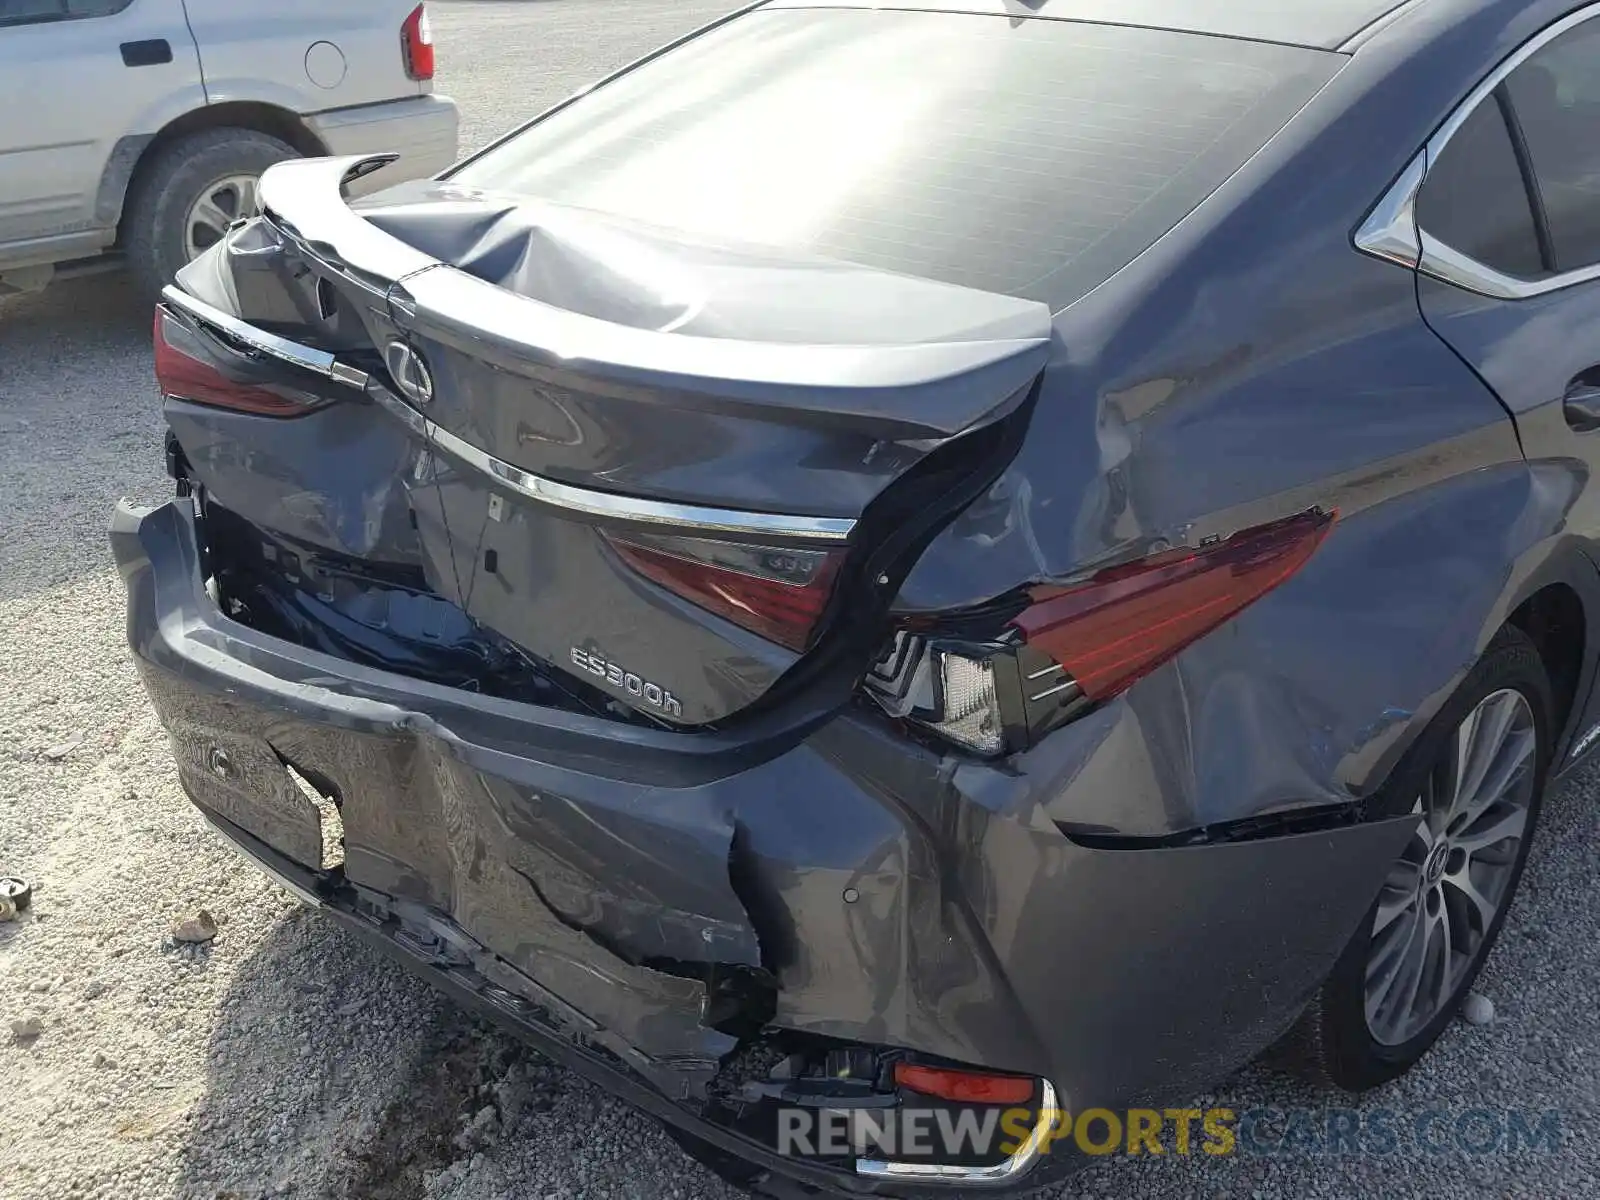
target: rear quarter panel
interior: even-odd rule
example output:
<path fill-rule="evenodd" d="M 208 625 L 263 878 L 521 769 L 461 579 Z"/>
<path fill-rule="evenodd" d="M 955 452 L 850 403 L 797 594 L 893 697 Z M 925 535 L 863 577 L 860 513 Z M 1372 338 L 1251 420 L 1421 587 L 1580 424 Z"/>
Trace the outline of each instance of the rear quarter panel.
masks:
<path fill-rule="evenodd" d="M 359 4 L 324 3 L 319 0 L 284 0 L 271 4 L 255 0 L 185 0 L 190 25 L 199 48 L 207 93 L 211 102 L 254 101 L 273 103 L 302 114 L 415 96 L 431 87 L 409 79 L 404 70 L 400 29 L 417 0 L 366 0 Z"/>
<path fill-rule="evenodd" d="M 1593 598 L 1595 575 L 1567 528 L 1587 478 L 1579 463 L 1526 461 L 1505 408 L 1422 321 L 1412 272 L 1356 253 L 1350 234 L 1460 93 L 1459 43 L 1501 38 L 1507 12 L 1483 4 L 1443 3 L 1422 9 L 1417 30 L 1368 45 L 1282 135 L 1154 248 L 1089 297 L 1056 316 L 1060 347 L 1025 446 L 1008 474 L 933 545 L 902 588 L 900 606 L 916 612 L 960 607 L 1032 580 L 1064 581 L 1167 545 L 1188 545 L 1317 506 L 1339 511 L 1336 528 L 1298 576 L 1091 715 L 1048 738 L 1018 761 L 1043 812 L 1069 830 L 1147 838 L 1372 796 L 1523 597 L 1557 577 Z"/>

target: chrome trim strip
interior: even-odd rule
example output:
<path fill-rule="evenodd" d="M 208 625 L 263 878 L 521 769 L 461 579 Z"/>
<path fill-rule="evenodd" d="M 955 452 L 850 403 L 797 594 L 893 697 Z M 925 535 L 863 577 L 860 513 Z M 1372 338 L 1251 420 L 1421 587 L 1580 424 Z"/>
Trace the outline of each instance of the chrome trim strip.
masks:
<path fill-rule="evenodd" d="M 260 329 L 192 296 L 173 285 L 167 285 L 162 292 L 163 301 L 253 350 L 354 388 L 363 389 L 369 380 L 367 373 L 339 362 L 333 354 L 305 346 Z"/>
<path fill-rule="evenodd" d="M 663 502 L 577 487 L 539 476 L 497 458 L 434 423 L 383 384 L 329 354 L 263 331 L 170 285 L 162 291 L 164 301 L 249 348 L 359 390 L 439 450 L 475 468 L 509 490 L 533 501 L 580 515 L 711 532 L 841 543 L 849 539 L 856 523 L 853 519 L 766 513 Z"/>
<path fill-rule="evenodd" d="M 488 475 L 493 481 L 530 500 L 580 515 L 654 524 L 706 532 L 755 535 L 812 541 L 844 542 L 851 536 L 855 520 L 720 509 L 650 500 L 576 487 L 533 474 L 497 458 L 438 425 L 382 385 L 370 388 L 367 395 L 443 452 Z"/>
<path fill-rule="evenodd" d="M 1031 1170 L 1043 1152 L 1058 1111 L 1057 1093 L 1049 1080 L 1041 1080 L 1040 1118 L 1024 1143 L 1009 1158 L 998 1164 L 978 1167 L 858 1159 L 855 1166 L 856 1174 L 870 1178 L 907 1180 L 923 1183 L 944 1183 L 969 1186 L 997 1186 L 1013 1182 Z"/>
<path fill-rule="evenodd" d="M 1505 300 L 1524 300 L 1600 278 L 1600 264 L 1538 280 L 1530 280 L 1501 273 L 1450 247 L 1430 235 L 1425 230 L 1421 232 L 1422 259 L 1419 270 L 1425 275 L 1478 294 Z"/>
<path fill-rule="evenodd" d="M 1078 686 L 1076 680 L 1068 680 L 1030 697 L 1030 702 L 1037 702 L 1066 691 L 1071 690 L 1076 691 Z"/>
<path fill-rule="evenodd" d="M 1480 104 L 1489 100 L 1503 81 L 1526 61 L 1563 34 L 1600 17 L 1600 4 L 1591 4 L 1542 29 L 1499 64 L 1456 109 L 1387 192 L 1354 236 L 1357 248 L 1376 257 L 1413 267 L 1423 274 L 1468 291 L 1497 299 L 1524 300 L 1600 279 L 1600 263 L 1538 279 L 1515 277 L 1490 267 L 1450 247 L 1421 229 L 1415 214 L 1415 201 L 1426 176 L 1426 164 L 1436 161 Z M 1415 245 L 1415 259 L 1409 262 L 1398 255 Z"/>
<path fill-rule="evenodd" d="M 1420 261 L 1421 251 L 1415 214 L 1415 200 L 1426 173 L 1427 151 L 1421 151 L 1410 163 L 1390 190 L 1378 203 L 1353 237 L 1357 248 L 1371 255 L 1415 269 Z"/>

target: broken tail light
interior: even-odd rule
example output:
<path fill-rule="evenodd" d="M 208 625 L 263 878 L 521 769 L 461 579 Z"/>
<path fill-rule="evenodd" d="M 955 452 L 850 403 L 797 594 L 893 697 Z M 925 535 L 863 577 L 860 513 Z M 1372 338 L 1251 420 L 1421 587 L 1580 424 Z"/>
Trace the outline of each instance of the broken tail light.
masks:
<path fill-rule="evenodd" d="M 235 380 L 217 366 L 201 335 L 165 309 L 158 306 L 154 317 L 153 340 L 155 374 L 161 392 L 166 397 L 268 417 L 298 417 L 326 403 L 326 399 L 285 386 L 256 384 Z"/>
<path fill-rule="evenodd" d="M 804 550 L 681 536 L 631 533 L 605 535 L 622 559 L 638 573 L 687 600 L 790 649 L 802 652 L 811 642 L 829 600 L 845 550 Z"/>
<path fill-rule="evenodd" d="M 890 715 L 907 718 L 985 756 L 1021 749 L 1098 702 L 1113 697 L 1291 577 L 1308 561 L 1335 521 L 1335 515 L 1315 510 L 1237 533 L 1199 548 L 1167 551 L 1100 572 L 1079 584 L 1028 588 L 1017 611 L 991 640 L 902 630 L 865 679 L 867 690 Z"/>
<path fill-rule="evenodd" d="M 407 76 L 414 81 L 422 82 L 431 81 L 435 75 L 435 51 L 430 20 L 425 4 L 419 4 L 407 17 L 400 29 L 404 63 Z"/>

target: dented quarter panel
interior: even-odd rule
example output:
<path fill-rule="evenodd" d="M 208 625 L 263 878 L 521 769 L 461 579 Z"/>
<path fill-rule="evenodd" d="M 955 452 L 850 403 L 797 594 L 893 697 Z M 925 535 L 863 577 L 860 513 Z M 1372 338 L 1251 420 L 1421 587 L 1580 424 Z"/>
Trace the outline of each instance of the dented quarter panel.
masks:
<path fill-rule="evenodd" d="M 1353 252 L 1349 235 L 1464 87 L 1457 56 L 1411 31 L 1364 46 L 1300 120 L 1301 139 L 1277 139 L 1175 230 L 1093 294 L 1056 314 L 1056 346 L 1027 440 L 1009 471 L 930 546 L 903 585 L 896 605 L 909 614 L 975 605 L 1019 581 L 1072 582 L 1101 567 L 1319 507 L 1339 513 L 1333 531 L 1298 576 L 1086 720 L 1052 734 L 1027 759 L 1057 781 L 1049 812 L 1072 828 L 1152 837 L 1282 810 L 1349 802 L 1371 795 L 1534 582 L 1559 561 L 1582 576 L 1568 530 L 1588 478 L 1581 462 L 1528 462 L 1501 401 L 1423 320 L 1413 273 Z M 1504 14 L 1435 13 L 1488 45 L 1504 38 Z"/>

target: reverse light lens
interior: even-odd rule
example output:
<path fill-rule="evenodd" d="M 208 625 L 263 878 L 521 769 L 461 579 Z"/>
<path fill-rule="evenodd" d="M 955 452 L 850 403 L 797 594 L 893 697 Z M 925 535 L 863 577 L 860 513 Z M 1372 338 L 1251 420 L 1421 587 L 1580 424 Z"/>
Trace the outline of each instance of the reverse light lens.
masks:
<path fill-rule="evenodd" d="M 425 5 L 419 4 L 406 19 L 402 26 L 401 37 L 406 73 L 410 79 L 421 82 L 432 80 L 435 75 L 435 51 L 429 16 Z"/>
<path fill-rule="evenodd" d="M 1172 551 L 1099 573 L 1084 584 L 1063 588 L 1035 588 L 1030 594 L 1031 604 L 1011 622 L 1032 649 L 1040 650 L 1061 666 L 1088 699 L 1102 700 L 1118 693 L 1291 577 L 1308 561 L 1332 526 L 1336 515 L 1314 511 L 1236 533 L 1224 541 L 1200 549 Z"/>
<path fill-rule="evenodd" d="M 1004 729 L 996 669 L 997 656 L 1006 653 L 1005 647 L 981 648 L 938 643 L 902 631 L 864 680 L 868 690 L 889 715 L 910 719 L 979 754 L 994 755 L 1004 749 Z"/>
<path fill-rule="evenodd" d="M 168 397 L 270 417 L 294 417 L 304 415 L 317 405 L 315 399 L 301 400 L 268 388 L 239 383 L 230 379 L 200 355 L 197 336 L 163 308 L 157 308 L 153 328 L 155 375 L 162 394 Z"/>
<path fill-rule="evenodd" d="M 989 1074 L 931 1067 L 899 1062 L 894 1068 L 893 1077 L 896 1085 L 911 1091 L 957 1103 L 968 1104 L 1022 1105 L 1032 1101 L 1035 1091 L 1035 1082 L 1031 1078 Z"/>
<path fill-rule="evenodd" d="M 939 657 L 943 688 L 943 719 L 932 723 L 933 729 L 981 754 L 997 754 L 1003 747 L 1003 727 L 1000 714 L 993 662 L 942 652 Z"/>
<path fill-rule="evenodd" d="M 802 651 L 809 645 L 828 602 L 844 551 L 811 551 L 676 536 L 632 533 L 606 536 L 621 557 L 638 573 L 693 603 L 792 650 Z"/>

